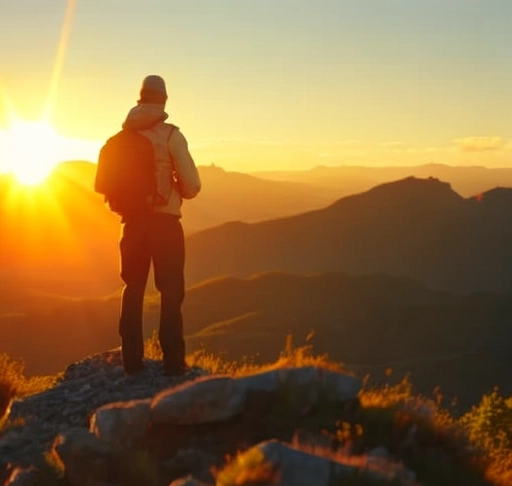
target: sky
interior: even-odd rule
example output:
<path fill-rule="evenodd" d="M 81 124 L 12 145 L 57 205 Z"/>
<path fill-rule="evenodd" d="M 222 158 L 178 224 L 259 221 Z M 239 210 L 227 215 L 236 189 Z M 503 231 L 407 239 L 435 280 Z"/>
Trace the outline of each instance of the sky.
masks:
<path fill-rule="evenodd" d="M 434 162 L 455 165 L 511 166 L 512 156 L 512 2 L 505 0 L 45 0 L 43 9 L 40 0 L 18 0 L 0 3 L 0 144 L 8 144 L 14 117 L 27 121 L 47 120 L 59 138 L 64 157 L 95 161 L 102 142 L 118 130 L 127 112 L 136 103 L 142 79 L 148 74 L 160 74 L 166 79 L 169 96 L 167 111 L 186 137 L 197 165 L 217 165 L 235 171 L 306 169 L 320 165 L 415 165 Z M 0 172 L 7 167 L 7 160 L 0 160 Z"/>

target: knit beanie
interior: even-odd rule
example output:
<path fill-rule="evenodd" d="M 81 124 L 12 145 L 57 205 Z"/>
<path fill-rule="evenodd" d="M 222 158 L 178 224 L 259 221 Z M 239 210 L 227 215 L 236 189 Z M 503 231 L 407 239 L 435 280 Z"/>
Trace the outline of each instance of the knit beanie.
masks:
<path fill-rule="evenodd" d="M 149 75 L 144 78 L 141 86 L 139 103 L 150 103 L 165 104 L 167 97 L 165 82 L 161 76 L 155 75 Z"/>

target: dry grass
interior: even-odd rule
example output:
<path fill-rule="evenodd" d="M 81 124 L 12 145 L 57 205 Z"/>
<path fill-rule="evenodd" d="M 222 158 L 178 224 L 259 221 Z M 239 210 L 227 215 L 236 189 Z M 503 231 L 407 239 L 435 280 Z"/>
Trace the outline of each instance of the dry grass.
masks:
<path fill-rule="evenodd" d="M 3 352 L 0 356 L 0 429 L 5 425 L 11 403 L 14 398 L 20 398 L 39 393 L 53 386 L 59 378 L 60 374 L 49 376 L 36 376 L 27 378 L 25 375 L 25 365 L 23 360 L 13 359 Z"/>
<path fill-rule="evenodd" d="M 463 464 L 476 464 L 475 469 L 465 470 L 465 466 L 453 465 L 442 474 L 437 471 L 437 463 L 431 464 L 420 452 L 413 462 L 426 474 L 440 479 L 442 485 L 448 477 L 459 475 L 465 484 L 491 484 L 502 486 L 512 486 L 512 398 L 508 399 L 499 396 L 497 392 L 491 397 L 483 397 L 481 404 L 461 419 L 456 418 L 440 406 L 440 400 L 427 398 L 414 393 L 412 384 L 407 376 L 395 385 L 368 386 L 366 382 L 359 396 L 362 408 L 368 422 L 364 425 L 369 428 L 363 434 L 375 433 L 370 429 L 375 427 L 382 429 L 383 434 L 389 433 L 391 428 L 394 432 L 409 430 L 412 425 L 424 437 L 445 444 L 448 449 L 457 451 L 458 455 L 463 457 Z M 248 362 L 230 362 L 205 351 L 198 352 L 189 356 L 190 364 L 202 367 L 212 373 L 225 373 L 236 377 L 288 366 L 319 366 L 336 371 L 347 372 L 343 363 L 335 363 L 326 355 L 315 355 L 312 347 L 309 343 L 295 348 L 290 335 L 277 362 L 259 365 Z M 235 484 L 267 484 L 269 469 L 260 466 L 251 468 L 254 473 L 248 481 Z M 228 484 L 239 474 L 239 467 L 233 463 L 220 478 Z M 482 468 L 482 458 L 486 459 L 484 463 L 486 483 L 479 472 Z M 484 424 L 491 428 L 486 431 Z"/>
<path fill-rule="evenodd" d="M 414 394 L 409 380 L 405 378 L 396 385 L 369 386 L 365 383 L 359 397 L 366 422 L 361 424 L 363 434 L 377 433 L 382 429 L 382 436 L 392 428 L 408 425 L 415 421 L 433 436 L 447 438 L 450 444 L 468 457 L 485 458 L 485 475 L 490 484 L 501 486 L 512 486 L 512 397 L 502 397 L 498 390 L 482 397 L 481 402 L 460 418 L 453 417 L 448 411 L 442 409 L 439 402 Z M 196 351 L 187 356 L 188 365 L 202 368 L 212 374 L 225 374 L 238 377 L 278 368 L 291 367 L 317 366 L 340 372 L 347 372 L 344 364 L 334 362 L 326 355 L 315 355 L 309 339 L 304 345 L 295 346 L 290 335 L 281 353 L 275 362 L 261 365 L 248 360 L 240 362 L 226 360 L 205 350 Z M 38 393 L 53 386 L 60 375 L 26 378 L 23 361 L 13 359 L 5 354 L 0 354 L 0 428 L 3 406 L 5 412 L 12 398 L 26 396 Z M 239 484 L 265 484 L 272 472 L 262 466 L 261 460 L 256 460 L 251 474 L 247 476 L 234 469 L 234 464 L 217 478 L 227 484 L 240 474 L 247 481 Z M 162 359 L 156 333 L 145 342 L 145 356 L 151 359 Z M 372 433 L 371 427 L 377 427 Z"/>
<path fill-rule="evenodd" d="M 292 336 L 288 334 L 283 350 L 274 362 L 262 364 L 257 364 L 249 358 L 239 361 L 230 361 L 203 349 L 190 354 L 187 357 L 188 365 L 197 366 L 204 369 L 213 374 L 227 374 L 236 377 L 240 377 L 275 369 L 290 367 L 299 367 L 314 366 L 340 372 L 348 372 L 343 364 L 332 361 L 327 354 L 315 355 L 313 347 L 310 341 L 314 334 L 310 334 L 306 339 L 306 343 L 297 347 L 293 343 Z M 154 342 L 151 346 L 155 346 Z"/>
<path fill-rule="evenodd" d="M 472 445 L 484 452 L 488 460 L 487 471 L 487 477 L 497 484 L 502 485 L 512 485 L 512 397 L 504 398 L 497 389 L 489 394 L 483 396 L 479 404 L 473 407 L 470 411 L 460 418 L 459 423 L 467 432 Z"/>
<path fill-rule="evenodd" d="M 215 472 L 216 478 L 216 486 L 234 486 L 238 485 L 249 486 L 268 486 L 277 484 L 277 472 L 271 464 L 267 462 L 262 452 L 258 448 L 253 448 L 240 454 L 234 458 L 230 458 L 225 466 L 220 470 Z"/>

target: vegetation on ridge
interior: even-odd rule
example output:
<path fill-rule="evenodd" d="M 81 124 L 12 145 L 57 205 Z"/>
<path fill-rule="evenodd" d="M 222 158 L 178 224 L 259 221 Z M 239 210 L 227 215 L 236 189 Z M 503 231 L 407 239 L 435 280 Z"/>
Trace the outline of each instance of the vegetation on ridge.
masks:
<path fill-rule="evenodd" d="M 13 359 L 5 353 L 0 353 L 0 427 L 8 414 L 12 399 L 19 398 L 39 393 L 53 386 L 57 381 L 59 374 L 48 376 L 39 376 L 25 377 L 25 366 L 23 360 L 19 359 Z"/>
<path fill-rule="evenodd" d="M 482 398 L 479 404 L 460 417 L 442 407 L 438 397 L 429 398 L 415 394 L 409 380 L 405 378 L 396 385 L 371 385 L 366 381 L 360 394 L 360 410 L 349 418 L 341 415 L 339 410 L 322 409 L 322 421 L 332 424 L 322 430 L 325 441 L 319 446 L 305 442 L 299 436 L 291 443 L 294 447 L 321 455 L 340 462 L 352 457 L 364 462 L 368 451 L 375 447 L 383 447 L 391 452 L 399 449 L 404 465 L 415 472 L 419 481 L 438 486 L 457 484 L 472 486 L 494 485 L 499 486 L 512 485 L 512 397 L 502 397 L 497 389 Z M 286 366 L 319 366 L 338 371 L 345 371 L 343 364 L 334 362 L 326 355 L 316 356 L 309 342 L 302 346 L 294 347 L 290 336 L 278 360 L 263 366 L 254 364 L 249 358 L 243 362 L 229 362 L 204 350 L 188 355 L 188 364 L 200 367 L 210 372 L 241 376 Z M 25 378 L 23 362 L 2 354 L 0 358 L 0 404 L 8 404 L 13 397 L 22 397 L 37 393 L 53 386 L 59 376 Z M 247 457 L 242 451 L 238 457 L 229 459 L 223 469 L 216 472 L 218 485 L 272 485 L 272 469 L 253 452 Z M 159 359 L 161 355 L 156 334 L 145 342 L 146 358 Z M 354 485 L 374 484 L 368 479 L 354 478 Z M 278 408 L 271 420 L 286 420 Z M 306 421 L 301 426 L 314 428 L 320 424 Z M 239 459 L 243 463 L 251 465 L 251 471 L 241 468 Z"/>

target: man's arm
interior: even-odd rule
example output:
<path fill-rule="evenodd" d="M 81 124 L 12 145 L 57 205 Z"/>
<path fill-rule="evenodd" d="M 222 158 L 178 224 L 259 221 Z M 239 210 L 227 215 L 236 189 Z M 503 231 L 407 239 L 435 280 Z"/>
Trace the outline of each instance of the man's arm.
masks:
<path fill-rule="evenodd" d="M 188 144 L 186 139 L 179 129 L 175 128 L 172 133 L 169 139 L 169 148 L 174 164 L 174 168 L 181 196 L 186 199 L 190 199 L 195 197 L 201 189 L 201 183 L 199 174 L 188 148 Z"/>

